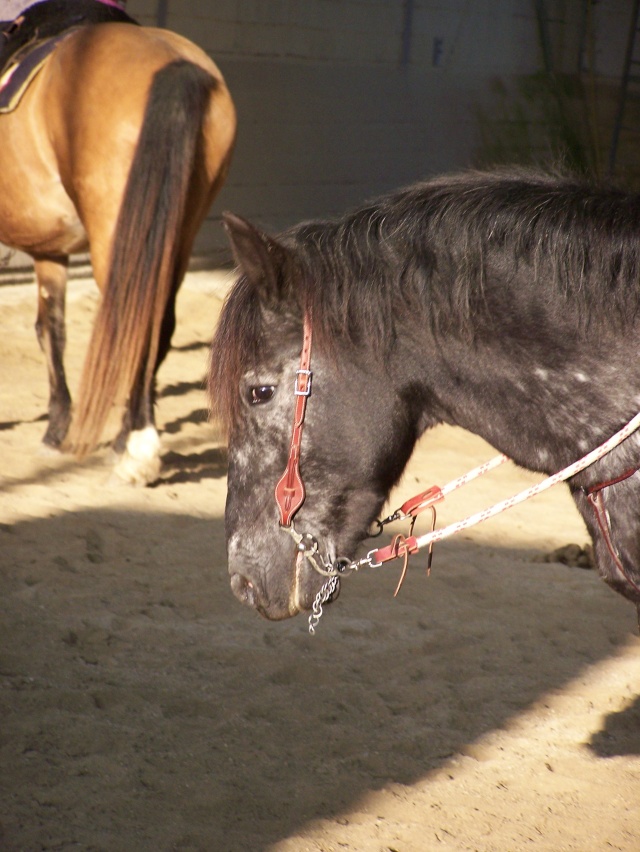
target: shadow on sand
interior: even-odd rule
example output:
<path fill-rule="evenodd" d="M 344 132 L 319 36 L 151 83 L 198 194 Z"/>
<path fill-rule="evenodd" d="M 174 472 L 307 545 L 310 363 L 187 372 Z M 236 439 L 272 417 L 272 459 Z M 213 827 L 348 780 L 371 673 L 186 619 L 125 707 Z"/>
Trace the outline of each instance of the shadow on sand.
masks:
<path fill-rule="evenodd" d="M 419 562 L 396 602 L 391 599 L 396 576 L 374 572 L 353 578 L 310 639 L 303 618 L 272 625 L 242 607 L 231 596 L 226 575 L 222 522 L 189 515 L 107 509 L 68 513 L 0 529 L 1 679 L 0 797 L 5 849 L 60 848 L 162 850 L 186 848 L 243 852 L 263 849 L 316 817 L 339 816 L 366 793 L 392 783 L 411 785 L 482 735 L 501 725 L 549 690 L 559 689 L 592 662 L 605 658 L 627 639 L 635 618 L 615 617 L 625 606 L 590 572 L 578 572 L 564 583 L 564 567 L 533 564 L 527 552 L 495 550 L 491 571 L 475 571 L 472 545 L 442 546 L 434 575 L 426 582 Z M 639 704 L 612 718 L 590 746 L 600 755 L 618 754 L 615 732 L 640 730 Z M 564 620 L 569 607 L 582 607 L 580 627 L 568 634 Z M 224 463 L 217 455 L 202 462 L 215 467 Z M 504 580 L 513 571 L 522 572 L 519 582 Z"/>

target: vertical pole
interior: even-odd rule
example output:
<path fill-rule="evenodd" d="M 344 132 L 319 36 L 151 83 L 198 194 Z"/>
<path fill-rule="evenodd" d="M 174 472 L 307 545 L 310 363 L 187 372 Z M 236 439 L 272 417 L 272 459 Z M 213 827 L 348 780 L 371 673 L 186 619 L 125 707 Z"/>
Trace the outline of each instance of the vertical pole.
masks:
<path fill-rule="evenodd" d="M 158 0 L 157 15 L 157 26 L 160 28 L 165 28 L 167 23 L 168 9 L 168 0 Z"/>
<path fill-rule="evenodd" d="M 640 10 L 640 0 L 635 0 L 630 23 L 625 56 L 623 68 L 619 102 L 613 129 L 609 156 L 608 173 L 609 177 L 613 177 L 614 173 L 621 126 L 622 124 L 633 53 L 634 44 L 638 26 L 638 17 Z"/>
<path fill-rule="evenodd" d="M 553 73 L 553 59 L 552 50 L 545 4 L 545 0 L 535 0 L 534 4 L 535 8 L 540 40 L 543 56 L 544 69 L 547 74 Z"/>
<path fill-rule="evenodd" d="M 403 23 L 401 37 L 401 66 L 404 67 L 409 64 L 411 51 L 412 31 L 414 4 L 414 0 L 404 0 L 403 7 Z"/>

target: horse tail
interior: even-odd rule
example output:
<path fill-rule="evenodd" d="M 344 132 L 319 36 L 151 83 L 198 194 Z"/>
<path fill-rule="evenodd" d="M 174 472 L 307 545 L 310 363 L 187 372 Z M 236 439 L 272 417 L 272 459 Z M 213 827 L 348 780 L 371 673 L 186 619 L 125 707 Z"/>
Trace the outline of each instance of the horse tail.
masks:
<path fill-rule="evenodd" d="M 181 236 L 196 158 L 202 156 L 200 139 L 210 96 L 217 82 L 207 71 L 192 63 L 178 59 L 156 72 L 150 90 L 141 131 L 132 162 L 114 234 L 108 274 L 84 364 L 72 423 L 65 448 L 82 457 L 95 447 L 99 441 L 113 405 L 125 404 L 139 380 L 151 382 L 155 373 L 162 324 L 169 299 L 174 297 L 182 272 L 184 246 Z"/>

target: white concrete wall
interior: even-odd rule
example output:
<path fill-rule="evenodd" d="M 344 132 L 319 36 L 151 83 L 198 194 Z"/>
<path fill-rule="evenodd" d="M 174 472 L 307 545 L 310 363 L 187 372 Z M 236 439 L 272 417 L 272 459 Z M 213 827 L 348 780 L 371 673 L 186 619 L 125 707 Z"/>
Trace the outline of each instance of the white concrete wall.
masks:
<path fill-rule="evenodd" d="M 218 62 L 231 88 L 239 113 L 238 144 L 230 176 L 198 241 L 197 250 L 205 252 L 221 244 L 217 222 L 221 209 L 228 208 L 276 229 L 303 218 L 334 214 L 380 192 L 438 172 L 472 165 L 478 146 L 477 108 L 491 106 L 491 80 L 536 72 L 544 66 L 533 0 L 330 0 L 129 0 L 127 9 L 145 23 L 155 23 L 162 14 L 167 26 L 198 42 Z M 619 76 L 628 23 L 630 0 L 602 0 L 592 8 L 599 35 L 595 46 L 598 73 Z M 546 0 L 554 68 L 571 73 L 577 70 L 582 3 L 578 0 Z"/>
<path fill-rule="evenodd" d="M 211 254 L 226 245 L 219 222 L 221 210 L 230 209 L 276 230 L 304 218 L 336 214 L 374 195 L 434 173 L 472 165 L 479 141 L 477 107 L 492 105 L 491 80 L 536 72 L 544 66 L 533 0 L 225 0 L 127 0 L 127 11 L 147 26 L 162 22 L 193 40 L 210 53 L 226 77 L 239 112 L 238 144 L 229 177 L 196 243 L 197 254 Z M 598 72 L 613 77 L 620 73 L 631 0 L 600 0 L 593 8 L 599 33 L 596 48 Z M 547 0 L 554 66 L 563 71 L 576 71 L 582 0 Z M 409 27 L 406 14 L 413 9 Z"/>
<path fill-rule="evenodd" d="M 313 0 L 167 0 L 166 25 L 199 43 L 219 64 L 232 91 L 239 113 L 238 145 L 229 179 L 197 244 L 200 252 L 220 244 L 216 218 L 225 207 L 277 229 L 300 219 L 337 213 L 375 194 L 437 172 L 470 165 L 477 142 L 475 107 L 486 99 L 489 80 L 495 76 L 529 72 L 541 66 L 533 4 L 527 0 L 414 0 Z M 155 23 L 161 4 L 148 0 L 129 0 L 128 11 L 145 23 Z M 410 25 L 405 16 L 411 4 L 414 9 Z"/>

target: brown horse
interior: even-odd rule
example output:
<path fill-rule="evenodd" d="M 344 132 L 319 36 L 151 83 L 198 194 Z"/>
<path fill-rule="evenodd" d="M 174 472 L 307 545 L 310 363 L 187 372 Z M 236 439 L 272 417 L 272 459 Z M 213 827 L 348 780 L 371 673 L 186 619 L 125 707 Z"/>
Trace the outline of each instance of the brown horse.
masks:
<path fill-rule="evenodd" d="M 234 106 L 219 69 L 198 47 L 172 32 L 122 23 L 108 23 L 75 29 L 56 47 L 14 111 L 0 116 L 0 241 L 28 253 L 34 259 L 38 288 L 37 336 L 47 359 L 50 386 L 49 421 L 43 445 L 84 455 L 97 445 L 114 404 L 126 406 L 121 431 L 113 446 L 121 455 L 115 471 L 125 481 L 147 483 L 158 477 L 159 447 L 153 412 L 155 373 L 167 353 L 175 323 L 174 303 L 198 229 L 227 172 L 236 130 Z M 88 251 L 102 296 L 73 413 L 63 365 L 65 295 L 69 254 Z"/>

